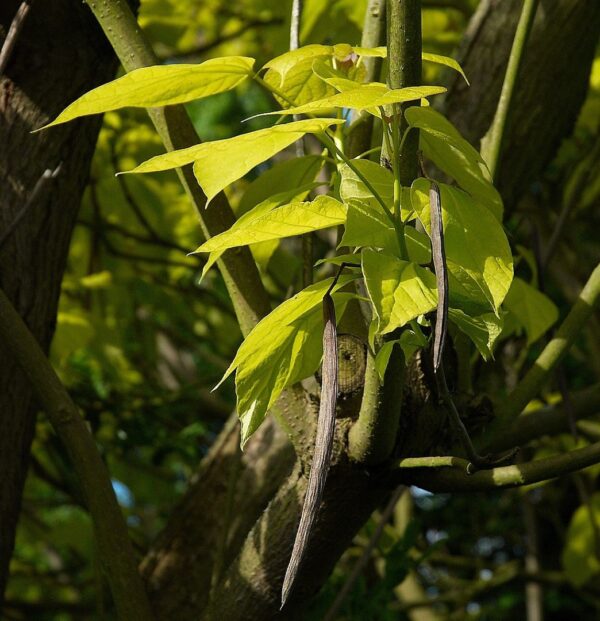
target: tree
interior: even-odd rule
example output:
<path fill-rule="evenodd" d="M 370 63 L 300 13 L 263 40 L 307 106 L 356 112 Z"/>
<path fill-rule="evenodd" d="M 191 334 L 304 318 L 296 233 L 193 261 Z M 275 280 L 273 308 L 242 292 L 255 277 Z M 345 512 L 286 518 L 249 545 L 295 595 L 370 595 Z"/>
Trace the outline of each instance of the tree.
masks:
<path fill-rule="evenodd" d="M 108 99 L 96 90 L 74 104 L 56 121 L 133 104 L 151 107 L 151 117 L 167 149 L 176 152 L 141 164 L 139 173 L 195 162 L 194 170 L 180 169 L 180 179 L 197 209 L 206 241 L 199 249 L 212 252 L 206 268 L 217 258 L 241 331 L 247 336 L 233 364 L 245 451 L 239 454 L 236 419 L 228 421 L 202 466 L 199 474 L 141 566 L 158 618 L 273 618 L 277 613 L 281 588 L 310 476 L 319 396 L 330 390 L 330 374 L 310 383 L 320 360 L 321 305 L 324 300 L 328 326 L 336 326 L 327 300 L 331 289 L 342 331 L 354 337 L 339 340 L 343 360 L 353 361 L 345 371 L 325 493 L 283 617 L 299 616 L 368 517 L 405 483 L 438 492 L 484 490 L 534 483 L 597 463 L 597 444 L 514 466 L 504 466 L 511 445 L 526 442 L 552 421 L 560 430 L 565 416 L 560 406 L 519 418 L 522 409 L 537 395 L 592 314 L 599 286 L 597 268 L 569 313 L 529 371 L 506 396 L 491 375 L 481 374 L 473 386 L 471 360 L 476 350 L 488 359 L 502 329 L 500 304 L 506 296 L 503 342 L 517 344 L 519 331 L 525 331 L 528 346 L 543 335 L 556 319 L 556 308 L 542 293 L 520 278 L 512 281 L 512 255 L 500 223 L 502 204 L 478 153 L 434 110 L 409 104 L 443 89 L 421 85 L 420 6 L 408 1 L 388 5 L 388 86 L 360 85 L 374 78 L 378 63 L 359 58 L 377 58 L 382 7 L 374 1 L 369 7 L 362 48 L 324 46 L 283 55 L 257 83 L 273 93 L 285 112 L 318 116 L 200 147 L 185 112 L 180 107 L 153 108 L 227 90 L 253 75 L 247 57 L 231 57 L 194 68 L 164 67 L 162 73 L 142 68 L 158 63 L 123 2 L 106 2 L 91 6 L 127 71 L 137 71 L 108 87 L 117 99 Z M 353 263 L 333 279 L 316 281 L 272 312 L 264 284 L 272 276 L 263 259 L 261 279 L 250 251 L 231 250 L 241 245 L 264 243 L 288 237 L 301 226 L 304 233 L 344 224 L 343 245 L 362 249 L 361 277 Z M 341 188 L 307 201 L 316 172 L 305 170 L 321 157 L 301 159 L 302 186 L 297 162 L 277 164 L 288 176 L 272 204 L 259 202 L 273 193 L 274 176 L 255 188 L 254 200 L 237 224 L 222 189 L 252 168 L 275 153 L 308 133 L 315 133 L 336 163 Z M 350 159 L 340 149 L 341 130 L 320 111 L 329 107 L 381 110 L 385 135 L 383 163 Z M 483 433 L 467 418 L 467 429 L 497 455 L 486 459 L 475 452 L 464 429 L 465 414 L 492 414 L 480 396 L 490 389 L 507 400 L 495 402 L 496 418 Z M 128 578 L 126 561 L 119 568 L 109 562 L 128 553 L 104 547 L 100 546 L 112 588 Z M 571 419 L 593 413 L 597 387 L 568 405 L 569 396 L 563 396 L 563 410 L 572 409 Z M 364 279 L 374 322 L 370 335 L 352 285 L 357 276 Z M 431 361 L 426 344 L 429 332 L 440 353 L 448 314 L 453 347 Z M 91 190 L 95 226 L 110 251 L 98 190 Z M 525 3 L 516 38 L 526 42 L 537 3 Z M 355 122 L 365 143 L 352 143 L 353 154 L 365 153 L 372 145 L 362 115 Z M 433 215 L 440 198 L 446 233 L 445 252 Z M 324 339 L 325 362 L 332 365 L 339 357 L 329 348 L 336 339 Z M 511 54 L 516 85 L 522 50 L 515 45 Z M 461 189 L 429 179 L 442 176 L 433 165 L 455 180 Z M 426 169 L 418 180 L 419 130 Z M 303 79 L 285 81 L 285 71 L 298 71 L 304 61 Z M 148 221 L 146 241 L 165 242 Z M 468 256 L 462 250 L 483 236 L 487 242 Z M 26 366 L 25 348 L 12 338 L 16 357 Z M 499 148 L 509 140 L 501 131 L 487 140 Z M 171 80 L 168 99 L 155 84 L 160 80 Z M 444 304 L 446 259 L 451 310 Z M 127 182 L 119 181 L 125 197 L 136 206 Z M 577 107 L 577 88 L 566 113 L 571 118 Z M 452 397 L 443 374 L 444 365 L 457 370 L 449 376 Z M 433 240 L 434 270 L 429 272 L 429 237 Z M 131 85 L 154 84 L 149 96 Z M 542 19 L 531 36 L 532 42 L 546 26 Z M 304 245 L 304 262 L 311 266 L 310 245 Z M 218 162 L 214 154 L 231 150 L 230 158 Z M 568 74 L 579 85 L 588 72 Z M 102 516 L 90 506 L 99 533 Z M 446 58 L 425 58 L 461 69 Z M 516 102 L 504 108 L 518 119 Z M 279 424 L 263 416 L 272 407 Z M 589 64 L 597 28 L 584 60 Z M 206 211 L 200 187 L 212 200 Z M 87 505 L 95 492 L 84 484 Z M 436 312 L 435 322 L 416 320 Z M 546 150 L 537 165 L 540 171 L 548 158 Z M 302 363 L 293 355 L 301 342 Z M 309 83 L 308 96 L 295 85 Z M 494 122 L 503 127 L 502 107 Z M 124 599 L 114 592 L 118 612 Z M 579 19 L 598 16 L 592 8 Z M 505 165 L 498 169 L 489 159 L 492 177 Z M 411 211 L 422 225 L 413 228 Z M 144 619 L 143 603 L 134 615 Z M 329 411 L 321 403 L 319 419 Z"/>

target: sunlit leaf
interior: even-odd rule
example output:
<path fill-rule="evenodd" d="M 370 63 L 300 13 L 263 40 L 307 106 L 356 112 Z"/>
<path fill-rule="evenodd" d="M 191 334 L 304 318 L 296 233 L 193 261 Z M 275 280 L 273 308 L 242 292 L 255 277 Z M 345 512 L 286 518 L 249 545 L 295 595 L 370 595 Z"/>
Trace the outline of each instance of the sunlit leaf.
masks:
<path fill-rule="evenodd" d="M 412 101 L 442 93 L 446 91 L 445 87 L 430 86 L 410 87 L 399 89 L 391 89 L 383 84 L 375 83 L 357 84 L 354 89 L 345 91 L 301 105 L 269 113 L 267 114 L 310 114 L 325 111 L 332 108 L 351 108 L 357 110 L 365 110 L 374 109 L 391 104 Z"/>
<path fill-rule="evenodd" d="M 501 225 L 488 209 L 478 203 L 466 193 L 456 188 L 440 183 L 441 200 L 447 264 L 449 272 L 450 303 L 464 309 L 474 306 L 486 305 L 497 313 L 510 287 L 513 275 L 513 261 L 507 238 Z M 430 182 L 422 178 L 415 181 L 412 186 L 412 205 L 425 229 L 430 233 L 429 192 Z"/>
<path fill-rule="evenodd" d="M 235 371 L 236 377 L 237 410 L 242 426 L 242 446 L 263 421 L 267 412 L 276 402 L 283 389 L 313 374 L 318 368 L 322 354 L 322 299 L 334 279 L 328 279 L 310 286 L 283 303 L 257 324 L 241 345 L 223 380 Z M 346 303 L 352 298 L 353 294 L 333 293 L 337 317 L 341 316 Z M 335 287 L 335 291 L 353 279 L 351 275 L 343 275 Z"/>
<path fill-rule="evenodd" d="M 330 196 L 320 195 L 311 202 L 295 202 L 255 215 L 253 211 L 247 213 L 247 217 L 235 227 L 210 239 L 198 248 L 195 252 L 221 252 L 230 248 L 240 246 L 298 235 L 343 224 L 346 217 L 346 206 Z"/>
<path fill-rule="evenodd" d="M 443 171 L 455 180 L 459 186 L 484 205 L 489 208 L 498 220 L 502 219 L 503 206 L 501 197 L 491 181 L 491 177 L 487 166 L 478 152 L 463 138 L 455 127 L 442 115 L 430 107 L 421 107 L 413 106 L 406 110 L 405 115 L 408 122 L 411 126 L 420 129 L 420 142 L 424 155 Z"/>
<path fill-rule="evenodd" d="M 344 123 L 340 119 L 307 119 L 246 133 L 228 139 L 210 142 L 171 152 L 149 159 L 128 173 L 144 173 L 162 171 L 182 166 L 194 162 L 194 173 L 209 202 L 223 189 L 233 182 L 239 179 L 255 167 L 290 145 L 308 133 L 321 133 L 330 125 Z"/>
<path fill-rule="evenodd" d="M 134 70 L 119 78 L 90 91 L 68 106 L 48 127 L 69 121 L 79 117 L 106 112 L 129 106 L 138 107 L 157 107 L 187 102 L 233 89 L 252 73 L 254 59 L 239 56 L 212 59 L 199 64 L 177 64 L 146 67 Z"/>
<path fill-rule="evenodd" d="M 315 188 L 317 184 L 311 183 L 281 192 L 268 197 L 249 211 L 240 216 L 228 231 L 225 232 L 221 235 L 229 235 L 233 237 L 239 229 L 244 229 L 251 221 L 259 219 L 267 215 L 271 211 L 288 203 L 302 201 L 306 196 L 310 190 Z M 268 242 L 263 241 L 251 246 L 251 250 L 255 259 L 264 267 L 269 260 L 277 246 L 270 243 L 267 247 Z M 202 280 L 211 267 L 217 262 L 223 253 L 229 246 L 225 245 L 222 249 L 210 251 L 210 255 L 202 270 L 201 279 Z M 211 238 L 209 242 L 215 239 L 222 236 L 218 236 Z M 200 248 L 195 252 L 201 252 Z"/>
<path fill-rule="evenodd" d="M 394 225 L 378 203 L 369 204 L 360 200 L 351 199 L 347 202 L 348 208 L 346 222 L 343 237 L 339 246 L 351 246 L 380 248 L 400 258 L 400 247 L 398 239 L 398 233 Z M 404 232 L 409 259 L 417 263 L 429 263 L 431 259 L 431 252 L 429 238 L 423 233 L 418 231 L 412 227 L 406 225 Z"/>
<path fill-rule="evenodd" d="M 367 290 L 374 307 L 378 323 L 378 333 L 383 334 L 391 332 L 397 328 L 401 327 L 411 320 L 434 309 L 437 303 L 436 281 L 434 274 L 414 263 L 403 261 L 389 254 L 366 249 L 362 253 L 362 266 Z"/>
<path fill-rule="evenodd" d="M 275 163 L 271 168 L 264 172 L 249 184 L 241 198 L 236 213 L 243 214 L 256 205 L 277 194 L 293 190 L 312 182 L 323 165 L 324 159 L 319 155 L 307 155 Z"/>

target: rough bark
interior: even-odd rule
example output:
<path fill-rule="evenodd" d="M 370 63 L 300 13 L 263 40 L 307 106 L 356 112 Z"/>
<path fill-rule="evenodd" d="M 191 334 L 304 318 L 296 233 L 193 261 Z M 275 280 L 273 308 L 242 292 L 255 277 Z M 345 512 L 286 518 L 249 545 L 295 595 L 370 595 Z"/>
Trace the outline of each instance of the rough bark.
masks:
<path fill-rule="evenodd" d="M 587 91 L 591 65 L 600 33 L 600 3 L 596 0 L 541 0 L 526 48 L 503 146 L 503 153 L 499 165 L 498 187 L 509 209 L 553 158 L 562 140 L 570 135 Z M 491 124 L 500 92 L 523 0 L 483 0 L 472 19 L 458 57 L 472 85 L 468 87 L 461 78 L 452 77 L 444 111 L 466 138 L 477 147 Z"/>
<path fill-rule="evenodd" d="M 249 530 L 290 472 L 295 460 L 294 451 L 285 434 L 270 417 L 250 440 L 242 454 L 239 447 L 239 426 L 235 412 L 203 462 L 190 487 L 170 518 L 168 526 L 161 534 L 144 560 L 141 567 L 158 618 L 186 621 L 196 619 L 207 602 L 211 587 L 221 568 L 226 568 L 241 546 Z"/>
<path fill-rule="evenodd" d="M 44 349 L 48 349 L 54 329 L 58 298 L 72 230 L 86 181 L 100 123 L 98 117 L 32 135 L 31 131 L 45 124 L 73 100 L 89 89 L 111 78 L 116 68 L 115 57 L 85 6 L 69 0 L 56 0 L 52 3 L 34 2 L 0 82 L 0 231 L 5 231 L 26 202 L 36 182 L 46 169 L 53 169 L 62 161 L 61 174 L 46 186 L 46 190 L 27 213 L 0 253 L 0 284 Z M 0 488 L 0 600 L 5 586 L 35 421 L 35 406 L 28 381 L 0 342 L 0 470 L 2 477 Z M 0 42 L 4 39 L 19 3 L 15 0 L 0 3 Z"/>

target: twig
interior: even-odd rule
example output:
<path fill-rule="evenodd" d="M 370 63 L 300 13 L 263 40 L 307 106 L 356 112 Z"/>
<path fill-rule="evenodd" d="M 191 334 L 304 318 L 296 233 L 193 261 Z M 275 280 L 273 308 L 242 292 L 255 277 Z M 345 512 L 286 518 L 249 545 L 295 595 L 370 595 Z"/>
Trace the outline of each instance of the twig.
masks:
<path fill-rule="evenodd" d="M 536 11 L 538 0 L 524 0 L 520 18 L 517 27 L 496 112 L 490 128 L 482 141 L 482 155 L 488 166 L 494 181 L 497 179 L 501 149 L 514 92 L 522 62 L 523 54 Z"/>
<path fill-rule="evenodd" d="M 6 37 L 1 49 L 0 50 L 0 75 L 3 74 L 10 59 L 20 32 L 23 27 L 32 5 L 33 0 L 23 0 L 16 13 L 12 21 Z"/>
<path fill-rule="evenodd" d="M 400 485 L 394 492 L 387 505 L 381 515 L 378 524 L 369 541 L 345 582 L 325 616 L 323 621 L 334 621 L 343 603 L 370 559 L 382 536 L 386 525 L 390 519 L 394 511 L 395 507 L 406 488 Z"/>
<path fill-rule="evenodd" d="M 57 177 L 62 167 L 62 161 L 54 170 L 46 169 L 42 174 L 36 183 L 27 201 L 0 237 L 0 253 L 10 237 L 17 228 L 22 220 L 36 202 L 48 183 L 53 179 Z"/>
<path fill-rule="evenodd" d="M 478 471 L 473 474 L 467 473 L 468 461 L 455 457 L 433 458 L 414 458 L 401 460 L 391 478 L 395 482 L 411 485 L 416 485 L 432 492 L 473 492 L 490 491 L 523 486 L 559 477 L 588 467 L 600 463 L 600 441 L 586 447 L 547 458 L 519 464 Z"/>
<path fill-rule="evenodd" d="M 323 299 L 323 311 L 324 321 L 323 344 L 322 387 L 314 453 L 301 516 L 291 556 L 284 579 L 281 597 L 281 608 L 283 608 L 291 592 L 306 551 L 320 505 L 331 459 L 336 417 L 336 408 L 338 389 L 338 353 L 335 308 L 331 294 L 328 290 Z"/>

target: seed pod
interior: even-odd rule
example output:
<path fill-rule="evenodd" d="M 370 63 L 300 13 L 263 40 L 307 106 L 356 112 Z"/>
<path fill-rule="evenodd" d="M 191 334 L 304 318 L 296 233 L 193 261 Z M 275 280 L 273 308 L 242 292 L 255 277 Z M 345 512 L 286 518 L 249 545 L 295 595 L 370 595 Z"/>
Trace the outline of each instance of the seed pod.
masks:
<path fill-rule="evenodd" d="M 429 193 L 432 249 L 433 262 L 438 293 L 438 300 L 434 330 L 433 359 L 433 367 L 436 372 L 441 363 L 447 328 L 448 304 L 448 279 L 445 250 L 440 191 L 436 182 L 432 181 Z"/>
<path fill-rule="evenodd" d="M 281 599 L 281 608 L 285 605 L 293 586 L 306 551 L 321 501 L 331 458 L 335 426 L 336 406 L 338 390 L 338 358 L 335 307 L 329 291 L 323 298 L 323 311 L 324 319 L 322 381 L 321 396 L 314 453 L 300 521 L 296 535 L 292 552 L 283 583 Z"/>

